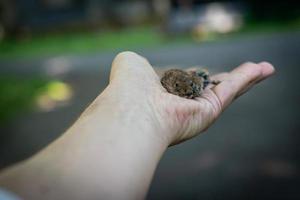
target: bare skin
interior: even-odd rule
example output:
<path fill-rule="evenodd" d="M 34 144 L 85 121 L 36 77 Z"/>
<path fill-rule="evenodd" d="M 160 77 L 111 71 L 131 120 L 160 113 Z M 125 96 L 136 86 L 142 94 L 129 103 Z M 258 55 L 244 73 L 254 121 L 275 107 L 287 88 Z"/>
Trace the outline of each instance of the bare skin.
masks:
<path fill-rule="evenodd" d="M 43 150 L 34 156 L 3 171 L 0 175 L 0 186 L 14 192 L 24 199 L 143 199 L 147 192 L 157 165 L 167 147 L 184 141 L 197 135 L 205 130 L 215 121 L 225 108 L 229 105 L 238 97 L 257 83 L 265 79 L 274 73 L 273 66 L 265 62 L 257 64 L 247 62 L 228 73 L 219 74 L 211 78 L 222 81 L 217 86 L 205 89 L 201 96 L 192 100 L 183 98 L 169 93 L 162 86 L 159 78 L 147 60 L 132 52 L 123 52 L 116 57 L 112 65 L 110 82 L 107 87 L 82 114 L 78 120 L 59 138 Z"/>

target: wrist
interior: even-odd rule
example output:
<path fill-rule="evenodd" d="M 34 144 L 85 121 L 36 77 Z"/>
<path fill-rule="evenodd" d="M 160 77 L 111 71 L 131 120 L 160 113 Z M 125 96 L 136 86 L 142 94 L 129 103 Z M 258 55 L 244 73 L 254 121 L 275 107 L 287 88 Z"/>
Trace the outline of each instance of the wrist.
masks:
<path fill-rule="evenodd" d="M 94 146 L 98 151 L 88 152 L 84 154 L 96 158 L 98 167 L 94 167 L 109 177 L 109 183 L 105 186 L 107 190 L 113 190 L 117 191 L 121 188 L 130 192 L 131 188 L 135 188 L 129 199 L 133 199 L 137 196 L 142 198 L 147 191 L 156 167 L 159 161 L 169 144 L 169 140 L 165 140 L 161 137 L 164 133 L 152 114 L 150 105 L 146 99 L 132 99 L 125 97 L 120 97 L 119 94 L 111 91 L 102 93 L 93 104 L 95 111 L 86 114 L 81 120 L 85 123 L 85 127 L 91 126 L 90 120 L 97 120 L 98 131 L 93 133 L 89 136 L 83 136 L 82 140 L 88 141 L 90 144 L 81 146 Z M 130 176 L 130 183 L 119 177 Z M 88 161 L 80 161 L 84 163 L 88 163 Z M 96 129 L 92 127 L 91 131 Z M 110 171 L 116 169 L 118 171 Z M 90 136 L 90 139 L 85 138 Z"/>
<path fill-rule="evenodd" d="M 167 127 L 168 123 L 164 123 L 165 121 L 163 114 L 158 111 L 157 105 L 159 105 L 159 94 L 155 95 L 144 94 L 135 96 L 135 91 L 130 91 L 131 95 L 123 92 L 117 87 L 109 85 L 95 100 L 83 114 L 81 118 L 85 118 L 96 119 L 100 122 L 101 121 L 107 124 L 114 123 L 113 127 L 120 127 L 122 132 L 123 131 L 127 133 L 129 138 L 138 137 L 142 138 L 143 137 L 147 140 L 154 140 L 155 142 L 167 147 L 172 142 L 171 133 L 173 130 Z M 103 126 L 104 123 L 95 123 L 99 125 Z M 138 133 L 137 136 L 132 133 L 134 132 Z"/>

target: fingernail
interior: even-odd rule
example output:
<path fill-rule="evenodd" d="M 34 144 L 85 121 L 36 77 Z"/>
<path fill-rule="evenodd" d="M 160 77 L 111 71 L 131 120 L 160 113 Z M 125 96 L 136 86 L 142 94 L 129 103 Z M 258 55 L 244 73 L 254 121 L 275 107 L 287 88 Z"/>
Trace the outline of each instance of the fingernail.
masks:
<path fill-rule="evenodd" d="M 262 72 L 263 76 L 266 77 L 270 76 L 271 75 L 275 72 L 275 69 L 272 64 L 271 64 L 267 62 L 262 62 L 258 63 L 258 64 L 263 67 Z"/>

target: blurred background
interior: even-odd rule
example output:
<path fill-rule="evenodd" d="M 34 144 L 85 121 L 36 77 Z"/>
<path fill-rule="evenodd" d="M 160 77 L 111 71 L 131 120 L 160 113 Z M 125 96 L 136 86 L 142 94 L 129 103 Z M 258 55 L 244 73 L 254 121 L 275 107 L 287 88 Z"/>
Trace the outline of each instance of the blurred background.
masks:
<path fill-rule="evenodd" d="M 213 73 L 230 70 L 246 61 L 269 61 L 277 68 L 277 74 L 236 101 L 205 134 L 169 149 L 160 162 L 148 195 L 148 199 L 300 199 L 300 147 L 299 143 L 300 95 L 300 1 L 270 1 L 248 0 L 225 1 L 197 0 L 29 0 L 0 0 L 0 169 L 30 156 L 60 136 L 74 121 L 84 109 L 107 85 L 111 62 L 117 53 L 124 50 L 135 51 L 149 59 L 150 63 L 158 69 L 172 67 L 185 68 L 193 66 L 205 66 Z"/>

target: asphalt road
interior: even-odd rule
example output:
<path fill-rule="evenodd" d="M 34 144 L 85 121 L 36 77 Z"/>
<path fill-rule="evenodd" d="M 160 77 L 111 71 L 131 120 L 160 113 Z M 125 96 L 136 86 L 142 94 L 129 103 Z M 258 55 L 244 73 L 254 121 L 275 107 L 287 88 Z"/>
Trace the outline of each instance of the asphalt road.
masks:
<path fill-rule="evenodd" d="M 260 85 L 236 101 L 209 130 L 200 136 L 182 144 L 169 148 L 160 162 L 148 195 L 148 199 L 300 199 L 300 144 L 299 124 L 300 114 L 300 32 L 257 35 L 200 44 L 191 44 L 169 45 L 161 48 L 141 49 L 136 51 L 149 59 L 154 66 L 166 66 L 173 65 L 185 67 L 196 65 L 206 65 L 213 72 L 227 71 L 245 61 L 270 61 L 276 68 L 277 72 L 275 76 Z M 23 76 L 30 76 L 35 73 L 49 76 L 58 77 L 71 85 L 74 90 L 74 95 L 69 103 L 48 112 L 37 111 L 23 116 L 0 128 L 0 168 L 28 157 L 55 139 L 68 127 L 107 84 L 110 64 L 117 51 L 83 56 L 71 56 L 64 55 L 27 60 L 0 60 L 0 74 L 10 73 L 19 74 Z"/>

